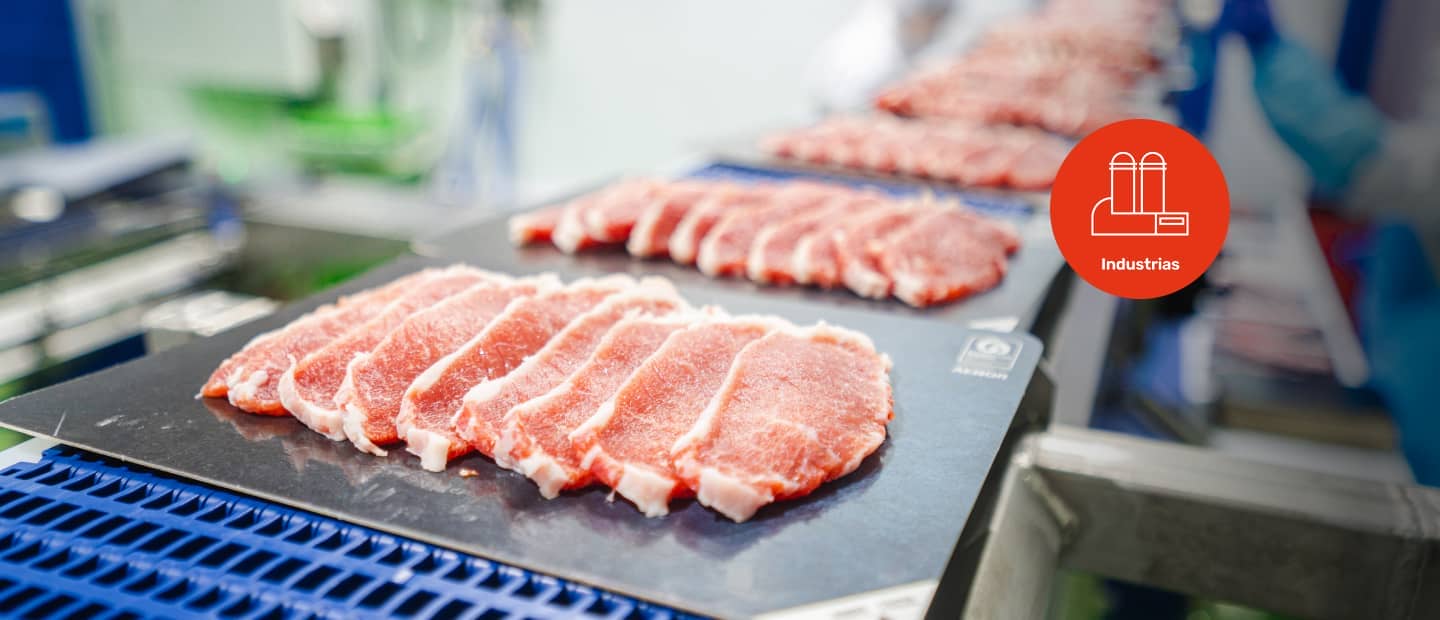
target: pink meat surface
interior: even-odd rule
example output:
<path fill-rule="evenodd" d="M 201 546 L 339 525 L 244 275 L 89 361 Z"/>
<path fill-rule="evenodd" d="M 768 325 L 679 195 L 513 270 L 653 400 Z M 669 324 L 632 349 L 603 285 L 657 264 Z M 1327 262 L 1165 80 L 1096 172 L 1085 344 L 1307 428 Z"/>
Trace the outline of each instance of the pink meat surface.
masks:
<path fill-rule="evenodd" d="M 545 394 L 560 384 L 589 359 L 600 342 L 615 324 L 630 316 L 642 313 L 660 315 L 689 307 L 667 281 L 657 278 L 645 279 L 635 288 L 609 297 L 593 309 L 570 322 L 541 349 L 508 374 L 479 383 L 466 394 L 454 423 L 457 435 L 470 442 L 471 438 L 490 436 L 501 427 L 506 415 L 515 407 Z"/>
<path fill-rule="evenodd" d="M 581 455 L 576 452 L 569 439 L 569 433 L 592 416 L 628 378 L 672 334 L 695 321 L 694 315 L 671 315 L 664 317 L 637 317 L 624 320 L 614 326 L 597 347 L 590 359 L 565 381 L 544 395 L 512 409 L 506 416 L 494 454 L 497 464 L 524 474 L 536 483 L 543 497 L 555 498 L 561 490 L 579 488 L 592 482 L 589 470 L 581 466 Z"/>
<path fill-rule="evenodd" d="M 383 456 L 386 451 L 378 447 L 399 441 L 395 422 L 404 393 L 415 378 L 440 358 L 452 352 L 479 332 L 513 300 L 535 294 L 539 283 L 533 279 L 514 281 L 507 278 L 494 278 L 471 287 L 409 317 L 371 351 L 356 355 L 349 364 L 346 377 L 335 397 L 336 403 L 343 408 L 343 429 L 347 437 L 361 450 Z"/>
<path fill-rule="evenodd" d="M 606 188 L 594 206 L 584 211 L 582 215 L 587 236 L 602 243 L 610 244 L 625 242 L 629 237 L 638 219 L 663 188 L 662 183 L 649 179 L 637 179 L 623 182 Z"/>
<path fill-rule="evenodd" d="M 626 245 L 628 253 L 638 257 L 660 256 L 668 254 L 669 239 L 685 215 L 706 196 L 723 186 L 709 182 L 679 182 L 671 185 L 650 201 L 636 221 Z"/>
<path fill-rule="evenodd" d="M 345 377 L 348 364 L 355 355 L 370 351 L 409 316 L 490 277 L 479 270 L 462 266 L 449 268 L 426 279 L 388 305 L 382 312 L 323 347 L 292 363 L 280 379 L 278 391 L 282 403 L 296 418 L 316 432 L 334 440 L 345 439 L 342 427 L 342 413 L 334 398 Z"/>
<path fill-rule="evenodd" d="M 511 217 L 508 222 L 510 240 L 517 245 L 522 245 L 551 242 L 553 234 L 564 212 L 564 206 L 557 206 L 544 208 L 529 212 L 517 214 Z"/>
<path fill-rule="evenodd" d="M 668 248 L 671 259 L 680 264 L 691 264 L 695 262 L 701 243 L 718 221 L 730 210 L 762 204 L 774 190 L 764 186 L 735 186 L 711 193 L 701 200 L 681 218 L 669 240 Z"/>
<path fill-rule="evenodd" d="M 777 330 L 749 344 L 737 355 L 722 386 L 704 410 L 693 428 L 677 442 L 672 453 L 677 476 L 695 491 L 698 501 L 739 522 L 749 519 L 761 507 L 772 502 L 807 495 L 822 483 L 850 473 L 883 442 L 893 411 L 888 358 L 876 352 L 867 336 L 822 324 L 806 328 Z"/>
<path fill-rule="evenodd" d="M 781 319 L 749 317 L 717 317 L 697 323 L 672 335 L 592 417 L 569 435 L 577 454 L 583 454 L 582 465 L 600 482 L 609 486 L 651 517 L 667 514 L 669 500 L 691 494 L 690 488 L 676 477 L 670 451 L 679 438 L 691 430 L 713 395 L 720 389 L 735 357 L 744 346 L 774 330 L 789 326 Z"/>
<path fill-rule="evenodd" d="M 288 414 L 279 399 L 278 384 L 281 376 L 294 359 L 299 359 L 335 340 L 357 325 L 363 323 L 382 311 L 393 300 L 403 295 L 418 283 L 433 274 L 435 270 L 425 270 L 396 280 L 382 286 L 342 298 L 334 305 L 327 305 L 299 318 L 282 328 L 256 337 L 216 369 L 200 392 L 203 397 L 227 397 L 233 406 L 252 413 L 281 416 Z"/>
<path fill-rule="evenodd" d="M 786 284 L 798 282 L 799 278 L 795 272 L 795 257 L 802 240 L 831 223 L 859 216 L 875 206 L 886 203 L 881 197 L 868 194 L 846 195 L 834 198 L 817 208 L 788 219 L 766 225 L 756 236 L 746 260 L 746 274 L 751 280 L 761 283 Z"/>
<path fill-rule="evenodd" d="M 574 253 L 602 245 L 601 241 L 590 236 L 585 227 L 586 213 L 597 205 L 601 197 L 600 193 L 591 193 L 572 199 L 560 208 L 560 215 L 551 236 L 551 240 L 556 247 L 567 253 Z"/>
<path fill-rule="evenodd" d="M 857 219 L 837 229 L 835 239 L 835 246 L 840 268 L 841 281 L 851 290 L 862 297 L 875 298 L 889 297 L 892 287 L 891 279 L 882 269 L 878 261 L 867 251 L 871 244 L 882 243 L 892 235 L 908 226 L 931 211 L 932 207 L 911 204 L 898 206 Z"/>
<path fill-rule="evenodd" d="M 788 184 L 774 194 L 770 200 L 755 206 L 732 209 L 720 218 L 703 238 L 697 254 L 697 264 L 701 272 L 713 277 L 745 274 L 747 258 L 756 237 L 767 224 L 783 221 L 818 208 L 826 200 L 843 194 L 846 190 L 834 185 L 802 182 Z"/>
<path fill-rule="evenodd" d="M 1000 283 L 1007 269 L 1007 255 L 1019 243 L 1014 231 L 1003 225 L 988 221 L 962 209 L 948 208 L 939 210 L 915 221 L 887 238 L 883 246 L 876 248 L 876 257 L 882 270 L 894 283 L 893 294 L 909 305 L 921 307 L 947 302 L 991 289 Z"/>
<path fill-rule="evenodd" d="M 534 296 L 514 301 L 483 330 L 457 349 L 432 365 L 412 382 L 406 392 L 396 421 L 397 431 L 411 452 L 420 455 L 423 468 L 441 470 L 447 462 L 469 451 L 472 444 L 488 455 L 492 449 L 494 435 L 477 435 L 471 444 L 457 436 L 454 420 L 468 391 L 483 381 L 503 376 L 521 364 L 525 358 L 539 350 L 574 318 L 588 311 L 608 297 L 634 285 L 634 281 L 627 276 L 613 276 L 595 280 L 580 280 L 558 289 L 552 284 Z"/>

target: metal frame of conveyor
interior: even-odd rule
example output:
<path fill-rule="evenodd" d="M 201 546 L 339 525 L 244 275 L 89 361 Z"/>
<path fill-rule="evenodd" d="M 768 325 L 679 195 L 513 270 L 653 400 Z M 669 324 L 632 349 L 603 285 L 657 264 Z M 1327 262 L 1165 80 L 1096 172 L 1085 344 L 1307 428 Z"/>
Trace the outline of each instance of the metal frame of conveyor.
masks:
<path fill-rule="evenodd" d="M 1059 428 L 1025 437 L 1009 463 L 983 553 L 965 601 L 965 618 L 1031 618 L 1045 615 L 1057 570 L 1068 569 L 1303 617 L 1420 619 L 1440 617 L 1440 489 L 1342 478 L 1291 468 L 1244 461 L 1208 450 L 1087 429 Z"/>

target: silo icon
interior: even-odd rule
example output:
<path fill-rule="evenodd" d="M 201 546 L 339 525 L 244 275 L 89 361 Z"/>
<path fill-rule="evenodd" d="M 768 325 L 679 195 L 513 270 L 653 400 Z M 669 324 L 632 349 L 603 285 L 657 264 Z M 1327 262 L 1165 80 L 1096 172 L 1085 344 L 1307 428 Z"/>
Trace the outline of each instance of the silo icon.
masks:
<path fill-rule="evenodd" d="M 1136 207 L 1137 193 L 1137 162 L 1129 152 L 1117 152 L 1111 159 L 1109 166 L 1111 182 L 1111 190 L 1112 210 L 1117 213 L 1129 213 L 1137 211 Z"/>
<path fill-rule="evenodd" d="M 1189 236 L 1188 212 L 1168 211 L 1166 178 L 1168 165 L 1162 154 L 1153 151 L 1145 153 L 1138 161 L 1130 152 L 1121 151 L 1114 154 L 1109 163 L 1111 192 L 1093 207 L 1091 216 L 1092 236 Z"/>

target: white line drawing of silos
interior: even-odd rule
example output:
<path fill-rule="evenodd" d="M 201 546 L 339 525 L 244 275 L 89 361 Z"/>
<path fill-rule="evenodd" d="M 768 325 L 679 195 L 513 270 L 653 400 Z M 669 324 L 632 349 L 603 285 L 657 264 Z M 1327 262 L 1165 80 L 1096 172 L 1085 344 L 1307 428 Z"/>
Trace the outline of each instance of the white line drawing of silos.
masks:
<path fill-rule="evenodd" d="M 1167 188 L 1168 164 L 1162 154 L 1154 151 L 1147 152 L 1138 161 L 1130 152 L 1120 151 L 1112 156 L 1109 164 L 1111 195 L 1103 198 L 1091 209 L 1091 236 L 1121 236 L 1144 237 L 1189 236 L 1189 213 L 1168 211 Z"/>

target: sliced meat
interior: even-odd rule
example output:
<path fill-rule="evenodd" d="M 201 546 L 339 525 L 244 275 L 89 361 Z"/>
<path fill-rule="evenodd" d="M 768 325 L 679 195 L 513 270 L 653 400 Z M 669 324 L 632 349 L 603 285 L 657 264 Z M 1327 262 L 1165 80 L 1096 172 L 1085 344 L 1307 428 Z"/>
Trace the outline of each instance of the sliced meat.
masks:
<path fill-rule="evenodd" d="M 693 427 L 673 448 L 674 467 L 680 479 L 694 490 L 699 501 L 738 522 L 748 520 L 760 507 L 775 501 L 807 495 L 822 483 L 850 473 L 883 442 L 893 412 L 888 358 L 878 353 L 865 335 L 821 324 L 810 328 L 777 330 L 745 346 L 735 359 L 724 382 Z"/>
<path fill-rule="evenodd" d="M 592 479 L 588 470 L 581 466 L 581 455 L 576 452 L 569 439 L 569 433 L 597 412 L 599 408 L 656 349 L 673 333 L 691 324 L 696 317 L 686 314 L 661 317 L 636 317 L 621 321 L 608 332 L 588 361 L 566 380 L 548 393 L 512 409 L 507 415 L 494 451 L 497 464 L 524 474 L 536 483 L 543 497 L 555 498 L 561 490 L 578 488 L 589 484 Z"/>
<path fill-rule="evenodd" d="M 551 242 L 553 234 L 564 212 L 564 206 L 557 206 L 544 208 L 511 216 L 508 221 L 510 240 L 517 245 L 522 245 Z"/>
<path fill-rule="evenodd" d="M 586 234 L 590 238 L 602 243 L 609 244 L 625 242 L 629 237 L 639 217 L 660 191 L 662 186 L 658 181 L 647 179 L 640 179 L 622 182 L 602 190 L 602 195 L 593 206 L 582 213 Z"/>
<path fill-rule="evenodd" d="M 411 315 L 492 276 L 470 267 L 453 267 L 429 277 L 388 305 L 382 312 L 323 347 L 292 363 L 282 376 L 278 385 L 278 392 L 282 403 L 296 418 L 316 432 L 334 440 L 344 439 L 341 410 L 334 397 L 344 379 L 349 362 L 356 354 L 368 352 Z"/>
<path fill-rule="evenodd" d="M 758 186 L 745 187 L 735 186 L 711 193 L 701 200 L 681 218 L 670 238 L 668 248 L 671 259 L 680 264 L 691 264 L 695 262 L 701 243 L 720 218 L 733 209 L 762 204 L 764 199 L 774 189 Z"/>
<path fill-rule="evenodd" d="M 836 230 L 835 246 L 840 268 L 841 281 L 851 290 L 860 296 L 879 299 L 889 297 L 892 287 L 891 279 L 882 269 L 877 259 L 866 252 L 870 244 L 883 240 L 927 214 L 932 209 L 921 205 L 901 205 L 854 220 Z"/>
<path fill-rule="evenodd" d="M 1024 153 L 1009 173 L 1008 180 L 1010 186 L 1021 190 L 1042 190 L 1050 187 L 1053 183 L 1056 175 L 1067 154 L 1062 148 L 1056 148 L 1046 143 L 1041 143 L 1033 146 Z"/>
<path fill-rule="evenodd" d="M 791 273 L 797 283 L 814 285 L 824 288 L 832 288 L 840 285 L 840 265 L 835 240 L 835 232 L 844 225 L 843 221 L 832 220 L 819 226 L 816 230 L 802 237 L 797 244 L 792 259 Z"/>
<path fill-rule="evenodd" d="M 573 199 L 561 207 L 561 212 L 552 234 L 552 241 L 555 246 L 566 253 L 574 253 L 602 245 L 601 241 L 590 236 L 585 227 L 585 213 L 597 205 L 601 197 L 600 193 L 591 193 Z"/>
<path fill-rule="evenodd" d="M 483 381 L 503 376 L 521 364 L 525 358 L 539 350 L 570 321 L 589 310 L 609 296 L 633 286 L 635 281 L 626 276 L 612 276 L 596 280 L 582 279 L 562 288 L 547 287 L 536 295 L 514 301 L 484 329 L 456 350 L 442 358 L 419 375 L 406 391 L 396 423 L 397 433 L 406 442 L 408 450 L 421 456 L 423 468 L 441 470 L 448 461 L 470 451 L 470 445 L 456 435 L 454 421 L 466 392 Z M 488 455 L 494 440 L 492 435 L 478 438 L 475 445 Z"/>
<path fill-rule="evenodd" d="M 418 283 L 433 275 L 437 270 L 424 270 L 393 281 L 385 285 L 342 298 L 334 305 L 327 305 L 297 319 L 284 327 L 255 337 L 241 350 L 224 361 L 213 373 L 201 391 L 201 396 L 212 397 L 227 396 L 231 404 L 244 411 L 268 415 L 287 415 L 278 395 L 278 384 L 281 376 L 294 360 L 302 358 L 338 338 L 355 326 L 368 320 L 382 311 L 390 302 L 406 293 Z"/>
<path fill-rule="evenodd" d="M 362 451 L 384 456 L 385 451 L 378 447 L 399 441 L 395 422 L 404 393 L 416 377 L 440 358 L 452 352 L 479 332 L 513 300 L 535 294 L 541 283 L 533 278 L 516 281 L 497 278 L 477 284 L 407 318 L 371 351 L 358 354 L 349 362 L 346 376 L 335 396 L 335 402 L 343 408 L 343 432 Z"/>
<path fill-rule="evenodd" d="M 508 374 L 481 382 L 466 394 L 454 424 L 457 436 L 469 442 L 485 446 L 485 452 L 490 453 L 491 440 L 512 408 L 545 394 L 567 379 L 573 372 L 588 360 L 602 339 L 614 325 L 627 317 L 641 313 L 660 315 L 689 307 L 666 280 L 649 277 L 633 289 L 609 297 L 593 309 L 570 322 L 541 349 Z"/>
<path fill-rule="evenodd" d="M 689 495 L 691 490 L 675 474 L 670 452 L 676 441 L 691 429 L 728 374 L 733 360 L 744 346 L 774 330 L 789 326 L 781 319 L 755 317 L 717 317 L 697 323 L 672 335 L 593 416 L 569 434 L 577 454 L 584 455 L 581 464 L 598 480 L 635 504 L 645 515 L 653 517 L 667 514 L 669 500 Z"/>
<path fill-rule="evenodd" d="M 829 224 L 861 215 L 869 209 L 884 202 L 880 197 L 869 194 L 848 194 L 828 200 L 825 205 L 785 220 L 766 225 L 755 237 L 746 260 L 746 274 L 751 280 L 761 283 L 786 284 L 798 282 L 799 278 L 795 272 L 795 256 L 802 240 Z"/>
<path fill-rule="evenodd" d="M 827 199 L 841 194 L 844 190 L 836 186 L 809 182 L 790 183 L 774 194 L 772 199 L 756 206 L 732 209 L 719 219 L 703 238 L 697 256 L 697 265 L 701 272 L 713 277 L 745 274 L 746 264 L 754 239 L 767 224 L 784 221 L 817 208 Z"/>
<path fill-rule="evenodd" d="M 986 221 L 963 209 L 950 208 L 939 210 L 919 219 L 887 238 L 882 247 L 875 248 L 877 261 L 883 272 L 894 282 L 893 295 L 910 305 L 921 307 L 947 302 L 990 289 L 999 284 L 1007 269 L 1007 254 L 1019 243 L 1012 229 Z"/>
<path fill-rule="evenodd" d="M 626 245 L 628 253 L 638 257 L 660 256 L 668 254 L 669 239 L 684 216 L 707 195 L 718 190 L 719 184 L 705 182 L 681 182 L 673 184 L 650 201 L 636 221 Z"/>

